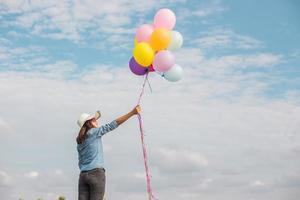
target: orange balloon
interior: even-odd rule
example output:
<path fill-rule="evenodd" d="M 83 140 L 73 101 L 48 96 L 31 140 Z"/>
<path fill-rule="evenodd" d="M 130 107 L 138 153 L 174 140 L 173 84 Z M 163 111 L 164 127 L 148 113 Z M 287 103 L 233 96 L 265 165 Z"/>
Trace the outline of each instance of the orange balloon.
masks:
<path fill-rule="evenodd" d="M 163 28 L 159 28 L 155 30 L 154 30 L 150 37 L 150 42 L 149 42 L 153 49 L 156 51 L 162 50 L 167 48 L 171 40 L 171 32 L 168 30 Z"/>

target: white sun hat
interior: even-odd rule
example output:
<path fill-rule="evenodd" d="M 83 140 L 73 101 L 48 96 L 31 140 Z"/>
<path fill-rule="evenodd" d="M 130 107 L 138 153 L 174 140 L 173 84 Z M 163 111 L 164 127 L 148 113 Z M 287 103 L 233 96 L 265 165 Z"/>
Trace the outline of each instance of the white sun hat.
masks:
<path fill-rule="evenodd" d="M 100 111 L 96 111 L 95 115 L 94 116 L 86 113 L 81 114 L 77 122 L 78 126 L 81 128 L 84 124 L 85 122 L 91 119 L 95 118 L 97 121 L 101 116 L 101 115 Z"/>

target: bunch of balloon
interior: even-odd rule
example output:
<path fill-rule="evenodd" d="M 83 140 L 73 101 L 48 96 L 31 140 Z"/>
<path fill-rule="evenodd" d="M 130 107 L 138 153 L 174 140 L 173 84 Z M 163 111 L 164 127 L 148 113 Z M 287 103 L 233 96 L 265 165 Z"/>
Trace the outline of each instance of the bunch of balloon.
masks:
<path fill-rule="evenodd" d="M 155 15 L 154 19 L 153 24 L 144 24 L 137 29 L 134 41 L 133 57 L 129 60 L 129 67 L 132 72 L 137 75 L 141 76 L 149 72 L 157 72 L 163 76 L 167 81 L 175 82 L 181 79 L 183 75 L 183 69 L 177 64 L 175 64 L 175 58 L 173 53 L 181 47 L 183 43 L 183 38 L 181 34 L 173 29 L 175 27 L 176 19 L 174 12 L 169 9 L 160 9 Z"/>

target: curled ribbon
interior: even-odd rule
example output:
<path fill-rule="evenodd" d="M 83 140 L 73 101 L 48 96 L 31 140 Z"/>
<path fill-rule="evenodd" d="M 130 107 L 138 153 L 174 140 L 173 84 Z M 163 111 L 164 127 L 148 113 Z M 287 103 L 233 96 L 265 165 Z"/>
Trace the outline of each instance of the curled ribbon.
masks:
<path fill-rule="evenodd" d="M 143 121 L 140 113 L 138 113 L 137 117 L 138 117 L 140 133 L 142 145 L 143 154 L 145 170 L 146 174 L 146 180 L 147 186 L 148 200 L 158 200 L 153 194 L 151 184 L 151 178 L 148 165 L 148 158 L 147 149 L 145 143 L 145 137 L 143 125 Z M 148 79 L 148 72 L 145 77 L 144 83 L 143 83 L 141 92 L 139 96 L 138 105 L 140 104 L 142 96 L 143 96 L 144 92 L 145 84 Z"/>

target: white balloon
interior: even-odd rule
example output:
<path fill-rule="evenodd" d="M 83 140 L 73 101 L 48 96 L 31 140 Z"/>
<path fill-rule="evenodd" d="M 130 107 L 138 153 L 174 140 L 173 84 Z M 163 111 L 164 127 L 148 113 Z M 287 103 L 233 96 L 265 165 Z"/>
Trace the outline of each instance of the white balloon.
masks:
<path fill-rule="evenodd" d="M 167 49 L 171 51 L 175 51 L 179 49 L 179 47 L 180 49 L 183 43 L 183 38 L 181 34 L 177 31 L 171 31 L 171 40 L 169 45 Z"/>
<path fill-rule="evenodd" d="M 167 80 L 173 82 L 179 81 L 183 76 L 183 71 L 182 67 L 176 64 L 172 67 L 172 68 L 167 71 L 163 73 L 163 77 Z"/>

